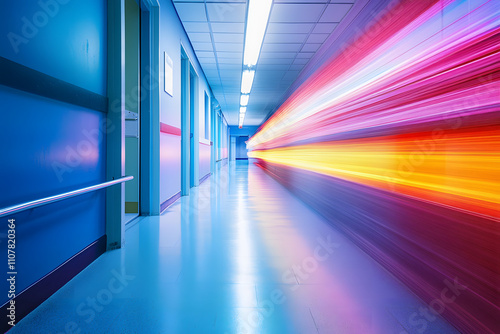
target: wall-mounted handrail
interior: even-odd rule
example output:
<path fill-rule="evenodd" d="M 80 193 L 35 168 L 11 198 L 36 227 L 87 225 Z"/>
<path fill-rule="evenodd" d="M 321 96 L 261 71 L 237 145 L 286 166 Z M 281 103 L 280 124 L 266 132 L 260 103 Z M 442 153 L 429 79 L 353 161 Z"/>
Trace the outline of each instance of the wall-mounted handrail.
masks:
<path fill-rule="evenodd" d="M 72 191 L 28 202 L 4 208 L 0 210 L 0 217 L 41 206 L 58 201 L 66 199 L 79 195 L 104 188 L 131 180 L 135 177 L 132 176 L 126 176 L 119 179 L 114 180 L 87 187 Z"/>

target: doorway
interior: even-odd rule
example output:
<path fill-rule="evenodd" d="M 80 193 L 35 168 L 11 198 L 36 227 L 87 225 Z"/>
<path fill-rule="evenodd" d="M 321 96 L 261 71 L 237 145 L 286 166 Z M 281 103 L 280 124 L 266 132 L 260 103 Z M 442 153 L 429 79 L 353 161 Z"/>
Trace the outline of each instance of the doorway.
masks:
<path fill-rule="evenodd" d="M 140 155 L 140 89 L 141 85 L 140 76 L 140 23 L 141 10 L 135 0 L 125 0 L 125 94 L 124 98 L 125 110 L 125 175 L 132 176 L 135 178 L 125 184 L 125 201 L 124 205 L 125 215 L 125 224 L 130 222 L 139 215 L 140 167 L 139 159 Z"/>
<path fill-rule="evenodd" d="M 199 134 L 199 124 L 198 77 L 183 47 L 181 45 L 181 195 L 185 196 L 189 195 L 189 188 L 199 185 L 198 174 Z"/>
<path fill-rule="evenodd" d="M 249 136 L 237 136 L 236 139 L 236 143 L 235 156 L 236 160 L 248 160 L 248 151 L 246 145 L 247 140 L 248 142 Z"/>
<path fill-rule="evenodd" d="M 198 77 L 192 66 L 190 66 L 190 86 L 189 90 L 190 110 L 190 187 L 194 187 L 199 185 L 199 107 L 198 84 Z"/>

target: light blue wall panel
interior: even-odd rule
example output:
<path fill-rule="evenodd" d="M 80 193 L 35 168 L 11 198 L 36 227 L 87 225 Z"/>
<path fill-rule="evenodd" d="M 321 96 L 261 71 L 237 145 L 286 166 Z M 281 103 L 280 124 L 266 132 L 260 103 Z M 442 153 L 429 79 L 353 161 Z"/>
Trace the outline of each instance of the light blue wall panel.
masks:
<path fill-rule="evenodd" d="M 180 158 L 181 152 L 181 137 L 174 135 L 162 133 L 160 135 L 160 143 L 161 147 L 160 156 L 161 173 L 160 184 L 160 202 L 162 203 L 169 199 L 180 191 L 181 183 L 180 175 L 181 171 L 181 162 Z"/>
<path fill-rule="evenodd" d="M 199 145 L 199 175 L 200 179 L 210 173 L 210 164 L 211 150 L 211 146 L 201 143 Z"/>

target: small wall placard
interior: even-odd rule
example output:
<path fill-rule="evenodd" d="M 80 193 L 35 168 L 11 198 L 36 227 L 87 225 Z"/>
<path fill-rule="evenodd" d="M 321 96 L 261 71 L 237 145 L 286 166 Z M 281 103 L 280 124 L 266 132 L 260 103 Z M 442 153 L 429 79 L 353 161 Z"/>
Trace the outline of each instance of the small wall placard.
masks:
<path fill-rule="evenodd" d="M 164 53 L 164 89 L 169 95 L 173 96 L 173 64 L 172 60 L 165 51 Z"/>

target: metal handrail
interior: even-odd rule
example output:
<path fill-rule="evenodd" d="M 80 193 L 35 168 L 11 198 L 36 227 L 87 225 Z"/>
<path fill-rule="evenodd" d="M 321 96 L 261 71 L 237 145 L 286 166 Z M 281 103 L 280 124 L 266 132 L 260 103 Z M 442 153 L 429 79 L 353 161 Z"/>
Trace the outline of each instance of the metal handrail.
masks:
<path fill-rule="evenodd" d="M 53 196 L 47 197 L 33 201 L 27 202 L 20 204 L 8 207 L 0 210 L 0 217 L 41 206 L 47 204 L 62 200 L 86 193 L 97 190 L 105 188 L 116 184 L 125 182 L 133 179 L 133 176 L 126 176 L 119 179 L 114 180 L 95 185 Z"/>

